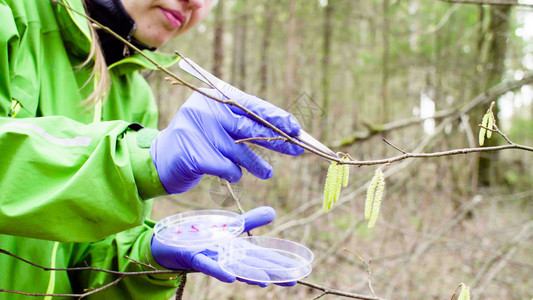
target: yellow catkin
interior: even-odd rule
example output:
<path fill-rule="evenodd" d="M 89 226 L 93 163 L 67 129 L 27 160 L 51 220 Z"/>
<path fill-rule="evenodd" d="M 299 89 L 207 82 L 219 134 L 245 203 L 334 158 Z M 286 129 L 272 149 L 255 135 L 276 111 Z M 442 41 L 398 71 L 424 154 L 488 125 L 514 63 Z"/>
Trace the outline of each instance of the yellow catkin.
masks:
<path fill-rule="evenodd" d="M 480 128 L 479 135 L 479 145 L 482 146 L 484 145 L 485 137 L 487 133 L 486 127 L 487 127 L 490 117 L 490 113 L 488 113 L 484 115 L 482 121 L 482 127 Z"/>
<path fill-rule="evenodd" d="M 339 176 L 340 178 L 339 166 L 337 162 L 332 162 L 331 166 L 332 170 L 331 181 L 331 185 L 328 197 L 328 210 L 332 208 L 333 201 L 334 203 L 340 193 L 340 187 Z"/>
<path fill-rule="evenodd" d="M 470 300 L 470 288 L 464 284 L 461 284 L 462 288 L 460 293 L 458 297 L 458 300 Z"/>
<path fill-rule="evenodd" d="M 494 126 L 494 118 L 492 114 L 492 113 L 488 112 L 490 113 L 486 113 L 489 115 L 487 124 L 487 128 L 491 130 L 487 130 L 486 135 L 487 138 L 490 139 L 492 135 L 492 131 Z"/>
<path fill-rule="evenodd" d="M 379 173 L 378 175 L 379 168 L 375 173 L 373 177 L 367 190 L 366 198 L 365 203 L 365 210 L 364 212 L 366 221 L 367 220 L 369 220 L 372 212 L 373 203 L 374 199 L 374 196 L 379 179 Z"/>
<path fill-rule="evenodd" d="M 332 166 L 330 163 L 330 165 L 327 172 L 324 189 L 323 209 L 324 212 L 327 212 L 328 208 L 328 201 L 329 191 L 331 187 L 331 180 Z"/>
<path fill-rule="evenodd" d="M 379 216 L 379 213 L 384 191 L 385 183 L 384 177 L 382 172 L 379 168 L 378 172 L 378 180 L 375 192 L 372 208 L 372 210 L 368 225 L 368 229 L 372 229 L 374 226 Z"/>
<path fill-rule="evenodd" d="M 323 211 L 326 212 L 330 209 L 334 200 L 336 193 L 336 188 L 338 181 L 338 163 L 332 162 L 328 168 L 324 192 Z"/>
<path fill-rule="evenodd" d="M 343 180 L 342 185 L 344 188 L 347 187 L 349 179 L 349 174 L 350 176 L 349 170 L 349 166 L 348 164 L 344 164 L 343 166 L 342 164 L 343 172 Z"/>
<path fill-rule="evenodd" d="M 337 181 L 335 187 L 335 193 L 334 202 L 337 202 L 340 196 L 341 187 L 342 187 L 344 180 L 344 165 L 337 164 L 336 166 L 337 170 L 336 169 L 337 175 Z"/>

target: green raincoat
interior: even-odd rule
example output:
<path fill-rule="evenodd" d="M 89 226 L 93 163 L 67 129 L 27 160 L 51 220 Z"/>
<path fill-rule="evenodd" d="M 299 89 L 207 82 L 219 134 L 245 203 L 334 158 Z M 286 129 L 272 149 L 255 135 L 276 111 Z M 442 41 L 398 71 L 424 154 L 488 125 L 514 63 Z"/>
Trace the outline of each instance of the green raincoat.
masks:
<path fill-rule="evenodd" d="M 166 193 L 160 182 L 148 150 L 149 143 L 143 137 L 151 130 L 129 126 L 134 122 L 153 128 L 157 128 L 157 109 L 150 88 L 138 70 L 152 67 L 142 57 L 134 55 L 109 66 L 112 86 L 101 112 L 79 104 L 92 92 L 94 81 L 88 81 L 91 67 L 79 68 L 88 55 L 91 41 L 88 25 L 85 19 L 48 0 L 0 0 L 0 196 L 0 247 L 34 263 L 47 267 L 64 268 L 89 265 L 101 269 L 124 271 L 143 271 L 143 267 L 124 257 L 126 255 L 136 260 L 150 263 L 159 268 L 150 253 L 150 243 L 153 223 L 147 220 L 151 210 L 150 199 Z M 31 293 L 79 293 L 88 288 L 97 288 L 116 279 L 114 275 L 91 271 L 45 271 L 0 253 L 0 289 L 13 290 Z M 168 299 L 179 282 L 164 277 L 135 276 L 126 278 L 119 284 L 93 295 L 88 299 Z M 149 53 L 164 66 L 175 62 L 176 58 Z M 0 299 L 30 299 L 35 298 L 0 292 Z M 81 0 L 61 0 L 79 11 L 83 11 Z M 101 114 L 101 122 L 93 122 L 95 115 Z"/>

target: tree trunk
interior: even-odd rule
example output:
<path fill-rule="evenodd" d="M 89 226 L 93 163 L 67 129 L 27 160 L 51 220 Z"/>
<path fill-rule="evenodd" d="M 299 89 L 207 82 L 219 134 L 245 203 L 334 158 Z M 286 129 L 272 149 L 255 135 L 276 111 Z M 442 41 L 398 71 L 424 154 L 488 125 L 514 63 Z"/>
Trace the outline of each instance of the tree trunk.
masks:
<path fill-rule="evenodd" d="M 495 5 L 490 7 L 490 23 L 486 37 L 487 49 L 484 67 L 484 72 L 483 89 L 486 90 L 501 81 L 504 71 L 504 64 L 507 48 L 507 42 L 509 27 L 509 21 L 511 9 L 511 5 Z M 479 156 L 477 174 L 478 172 L 478 186 L 489 186 L 499 181 L 496 161 L 500 158 L 498 152 L 492 152 L 490 153 L 484 153 Z M 484 113 L 488 107 L 484 107 L 474 112 L 473 118 L 476 123 L 474 128 L 477 128 Z M 495 146 L 502 143 L 503 139 L 493 134 L 493 138 L 485 140 L 485 146 Z M 495 105 L 493 111 L 497 120 L 498 110 L 498 105 Z"/>
<path fill-rule="evenodd" d="M 224 23 L 224 0 L 219 0 L 217 5 L 215 17 L 215 27 L 214 34 L 215 32 L 214 41 L 214 59 L 213 74 L 218 77 L 222 79 L 223 57 L 224 59 L 223 50 L 223 45 Z"/>
<path fill-rule="evenodd" d="M 265 2 L 265 16 L 263 26 L 263 34 L 261 52 L 260 57 L 260 84 L 259 91 L 258 95 L 263 98 L 268 98 L 268 89 L 267 91 L 268 83 L 269 51 L 271 40 L 271 34 L 272 30 L 273 20 L 272 6 L 270 1 Z"/>
<path fill-rule="evenodd" d="M 248 21 L 248 17 L 246 8 L 248 1 L 242 1 L 242 14 L 240 18 L 241 22 L 240 23 L 241 36 L 240 41 L 240 58 L 238 68 L 239 78 L 238 83 L 238 87 L 246 92 L 246 81 L 247 62 L 246 57 L 247 51 L 246 47 L 247 43 Z"/>
<path fill-rule="evenodd" d="M 389 10 L 389 0 L 383 0 L 382 5 L 383 5 L 382 18 L 383 27 L 382 32 L 382 41 L 383 45 L 382 58 L 382 69 L 381 92 L 381 123 L 384 124 L 388 121 L 388 112 L 387 108 L 388 102 L 388 93 L 389 71 L 390 46 L 389 29 L 389 18 L 388 14 Z"/>
<path fill-rule="evenodd" d="M 294 83 L 295 71 L 295 50 L 296 28 L 296 18 L 295 14 L 296 8 L 296 0 L 290 0 L 289 5 L 289 16 L 287 34 L 287 47 L 285 81 L 284 95 L 285 101 L 284 105 L 288 106 L 293 98 Z"/>
<path fill-rule="evenodd" d="M 330 63 L 331 41 L 332 26 L 333 0 L 329 0 L 328 3 L 324 9 L 323 53 L 322 64 L 322 98 L 323 96 L 322 108 L 324 112 L 322 120 L 322 124 L 321 139 L 327 142 L 329 129 L 330 109 Z"/>

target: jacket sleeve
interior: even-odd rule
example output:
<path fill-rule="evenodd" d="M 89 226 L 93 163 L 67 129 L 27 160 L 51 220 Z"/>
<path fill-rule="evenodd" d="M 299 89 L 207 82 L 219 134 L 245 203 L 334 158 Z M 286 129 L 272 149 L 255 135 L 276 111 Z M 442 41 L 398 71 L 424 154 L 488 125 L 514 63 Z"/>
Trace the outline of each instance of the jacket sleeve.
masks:
<path fill-rule="evenodd" d="M 136 263 L 130 259 L 150 265 L 159 270 L 167 270 L 157 264 L 151 255 L 150 244 L 153 233 L 152 228 L 153 224 L 147 223 L 141 226 L 116 234 L 96 243 L 78 244 L 73 256 L 73 265 L 82 267 L 88 265 L 92 267 L 108 270 L 116 270 L 122 272 L 133 272 L 150 271 L 151 269 Z M 179 285 L 181 277 L 177 274 L 158 274 L 157 276 L 141 275 L 128 276 L 122 279 L 117 285 L 107 288 L 88 297 L 89 300 L 109 299 L 126 300 L 130 299 L 134 300 L 155 299 L 167 300 L 171 298 L 173 293 Z M 83 292 L 84 289 L 100 287 L 117 279 L 118 275 L 94 271 L 84 271 L 70 273 L 71 282 L 76 293 Z"/>
<path fill-rule="evenodd" d="M 127 122 L 117 121 L 84 125 L 63 117 L 48 117 L 44 118 L 15 119 L 0 118 L 0 146 L 3 150 L 0 159 L 0 233 L 5 234 L 69 242 L 98 241 L 106 236 L 141 224 L 145 217 L 149 215 L 151 207 L 150 202 L 142 199 L 166 193 L 160 183 L 148 150 L 136 146 L 136 140 L 139 133 L 129 129 Z"/>
<path fill-rule="evenodd" d="M 0 234 L 5 234 L 68 242 L 78 242 L 97 241 L 109 235 L 140 225 L 150 210 L 150 202 L 144 200 L 166 193 L 159 180 L 148 150 L 137 146 L 137 138 L 146 130 L 136 131 L 125 121 L 114 121 L 85 125 L 64 117 L 49 117 L 14 119 L 8 117 L 12 100 L 11 82 L 14 76 L 11 71 L 19 40 L 18 32 L 11 11 L 4 0 L 0 0 L 0 17 L 2 24 L 0 31 L 0 181 Z"/>

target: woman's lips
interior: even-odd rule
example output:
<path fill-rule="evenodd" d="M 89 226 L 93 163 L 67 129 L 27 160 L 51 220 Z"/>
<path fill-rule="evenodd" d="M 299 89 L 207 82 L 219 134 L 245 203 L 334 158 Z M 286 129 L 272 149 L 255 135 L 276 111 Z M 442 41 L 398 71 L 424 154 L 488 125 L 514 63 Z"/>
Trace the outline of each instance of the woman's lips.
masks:
<path fill-rule="evenodd" d="M 166 9 L 160 8 L 163 14 L 171 26 L 177 29 L 178 28 L 183 24 L 184 18 L 179 11 L 168 10 Z"/>

